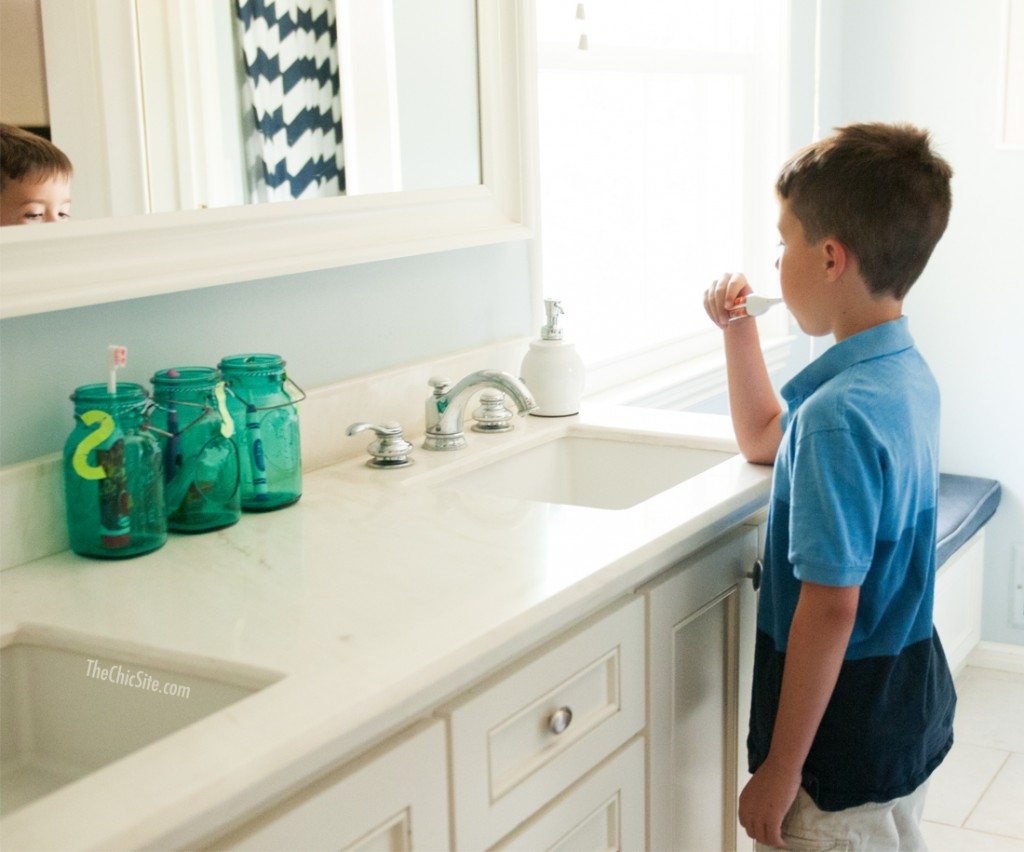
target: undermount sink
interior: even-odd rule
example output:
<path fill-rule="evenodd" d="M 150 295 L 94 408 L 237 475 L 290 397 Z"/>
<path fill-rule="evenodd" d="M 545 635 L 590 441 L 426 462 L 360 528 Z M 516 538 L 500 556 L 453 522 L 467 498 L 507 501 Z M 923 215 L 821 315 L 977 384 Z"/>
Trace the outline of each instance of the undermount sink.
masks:
<path fill-rule="evenodd" d="M 212 671 L 209 661 L 176 660 L 169 664 L 166 659 L 132 650 L 109 651 L 99 643 L 92 648 L 80 641 L 64 642 L 47 637 L 17 635 L 0 650 L 0 813 L 6 815 L 102 767 L 250 695 L 280 678 L 276 674 L 233 667 Z"/>
<path fill-rule="evenodd" d="M 447 480 L 445 486 L 526 500 L 605 509 L 624 509 L 632 507 L 717 465 L 734 457 L 734 453 L 675 445 L 569 435 L 529 448 Z"/>

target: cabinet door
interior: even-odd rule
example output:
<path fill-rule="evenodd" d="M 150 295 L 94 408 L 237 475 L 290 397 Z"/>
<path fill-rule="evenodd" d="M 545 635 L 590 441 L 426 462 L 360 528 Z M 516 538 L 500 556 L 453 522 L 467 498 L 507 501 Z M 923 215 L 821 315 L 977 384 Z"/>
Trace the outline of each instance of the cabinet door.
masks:
<path fill-rule="evenodd" d="M 443 723 L 435 722 L 417 727 L 410 736 L 325 776 L 278 805 L 211 844 L 211 849 L 269 850 L 344 850 L 354 852 L 406 852 L 419 849 L 434 852 L 449 848 L 447 767 Z"/>
<path fill-rule="evenodd" d="M 935 584 L 934 601 L 934 623 L 942 643 L 950 669 L 956 674 L 963 665 L 968 653 L 980 642 L 981 626 L 982 581 L 984 566 L 984 542 L 985 532 L 983 528 L 965 544 L 939 569 Z"/>
<path fill-rule="evenodd" d="M 649 827 L 648 848 L 660 850 L 733 850 L 738 846 L 736 807 L 748 717 L 740 706 L 749 707 L 749 676 L 745 674 L 741 683 L 740 669 L 750 669 L 755 625 L 756 595 L 748 575 L 758 554 L 757 529 L 743 528 L 723 541 L 713 544 L 646 588 L 649 610 Z"/>

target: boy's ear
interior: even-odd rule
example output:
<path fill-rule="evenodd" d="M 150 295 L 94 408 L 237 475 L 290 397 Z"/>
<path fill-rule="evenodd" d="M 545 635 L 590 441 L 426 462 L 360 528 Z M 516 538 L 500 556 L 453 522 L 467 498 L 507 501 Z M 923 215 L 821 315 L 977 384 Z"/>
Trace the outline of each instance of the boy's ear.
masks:
<path fill-rule="evenodd" d="M 851 257 L 845 246 L 835 238 L 826 238 L 822 243 L 822 253 L 826 278 L 830 281 L 837 281 L 847 267 Z"/>

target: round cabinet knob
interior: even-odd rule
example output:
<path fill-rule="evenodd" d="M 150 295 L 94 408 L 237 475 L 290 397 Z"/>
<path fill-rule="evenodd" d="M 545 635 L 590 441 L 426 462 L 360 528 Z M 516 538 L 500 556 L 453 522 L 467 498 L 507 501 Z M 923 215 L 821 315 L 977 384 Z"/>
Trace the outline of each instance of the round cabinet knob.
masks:
<path fill-rule="evenodd" d="M 554 712 L 549 719 L 548 724 L 548 728 L 551 733 L 555 735 L 560 735 L 568 728 L 574 715 L 568 706 L 563 706 Z"/>
<path fill-rule="evenodd" d="M 764 568 L 762 559 L 757 559 L 754 563 L 752 570 L 745 575 L 747 578 L 751 579 L 753 590 L 758 591 L 762 583 L 763 571 Z"/>

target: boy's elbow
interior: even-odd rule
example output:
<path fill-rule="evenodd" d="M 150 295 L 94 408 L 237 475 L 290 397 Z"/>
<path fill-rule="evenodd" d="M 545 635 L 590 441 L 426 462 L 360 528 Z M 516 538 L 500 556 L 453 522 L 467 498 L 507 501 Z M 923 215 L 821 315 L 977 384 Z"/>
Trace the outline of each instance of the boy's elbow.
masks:
<path fill-rule="evenodd" d="M 737 440 L 740 452 L 748 463 L 766 465 L 773 465 L 778 451 L 778 441 L 769 440 L 767 435 L 762 435 L 754 439 L 749 438 Z"/>
<path fill-rule="evenodd" d="M 827 586 L 805 581 L 801 584 L 800 603 L 805 605 L 821 619 L 828 624 L 853 627 L 859 606 L 860 586 Z"/>
<path fill-rule="evenodd" d="M 782 440 L 781 419 L 781 413 L 774 415 L 764 426 L 742 428 L 737 424 L 737 442 L 741 453 L 747 461 L 754 464 L 773 465 Z"/>
<path fill-rule="evenodd" d="M 747 462 L 754 464 L 773 466 L 775 459 L 775 454 L 771 454 L 755 449 L 745 449 L 741 447 L 741 453 Z"/>

